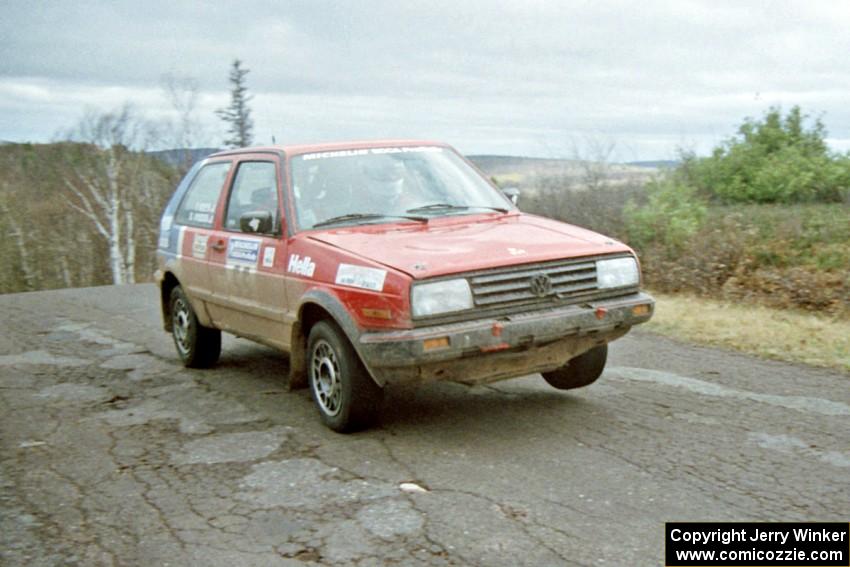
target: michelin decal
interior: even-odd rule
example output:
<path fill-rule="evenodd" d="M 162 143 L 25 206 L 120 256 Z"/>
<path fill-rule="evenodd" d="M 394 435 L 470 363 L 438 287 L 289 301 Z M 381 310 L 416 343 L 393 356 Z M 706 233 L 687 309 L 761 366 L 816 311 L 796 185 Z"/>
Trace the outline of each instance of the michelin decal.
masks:
<path fill-rule="evenodd" d="M 261 242 L 259 239 L 231 238 L 228 243 L 227 260 L 227 265 L 256 267 L 258 261 Z"/>
<path fill-rule="evenodd" d="M 417 146 L 413 147 L 405 146 L 400 147 L 394 147 L 355 149 L 347 150 L 330 151 L 305 154 L 301 156 L 304 161 L 310 160 L 357 156 L 372 154 L 422 153 L 438 153 L 442 152 L 442 148 L 434 146 Z"/>

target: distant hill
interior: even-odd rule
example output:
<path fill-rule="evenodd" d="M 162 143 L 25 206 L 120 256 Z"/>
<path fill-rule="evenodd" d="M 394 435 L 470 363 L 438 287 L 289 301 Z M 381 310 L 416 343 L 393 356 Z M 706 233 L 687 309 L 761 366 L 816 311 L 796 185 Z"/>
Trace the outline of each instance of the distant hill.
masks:
<path fill-rule="evenodd" d="M 467 158 L 483 171 L 490 175 L 506 175 L 524 172 L 547 173 L 555 173 L 575 168 L 579 162 L 574 160 L 495 155 L 468 155 Z"/>
<path fill-rule="evenodd" d="M 674 160 L 656 160 L 652 161 L 637 161 L 627 162 L 626 165 L 648 168 L 659 169 L 671 169 L 677 167 L 681 162 Z"/>
<path fill-rule="evenodd" d="M 667 162 L 639 162 L 641 165 L 633 164 L 614 163 L 604 164 L 580 160 L 490 155 L 471 155 L 466 157 L 471 161 L 486 175 L 502 186 L 514 185 L 533 192 L 543 178 L 557 178 L 563 180 L 564 186 L 581 187 L 589 177 L 600 175 L 604 176 L 609 184 L 620 185 L 647 180 L 659 168 L 651 164 Z"/>
<path fill-rule="evenodd" d="M 484 174 L 503 186 L 513 185 L 521 187 L 526 186 L 533 179 L 541 177 L 574 177 L 580 169 L 581 162 L 576 160 L 498 155 L 468 155 L 467 158 L 481 170 Z"/>

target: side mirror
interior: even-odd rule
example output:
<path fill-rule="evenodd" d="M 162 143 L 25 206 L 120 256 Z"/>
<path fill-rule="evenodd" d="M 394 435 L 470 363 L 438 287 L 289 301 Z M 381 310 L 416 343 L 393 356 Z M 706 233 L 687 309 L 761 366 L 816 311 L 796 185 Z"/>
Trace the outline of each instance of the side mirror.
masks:
<path fill-rule="evenodd" d="M 503 194 L 515 205 L 517 205 L 520 194 L 520 190 L 516 187 L 507 187 L 502 190 Z"/>
<path fill-rule="evenodd" d="M 267 210 L 260 210 L 245 213 L 240 216 L 240 230 L 247 233 L 252 233 L 267 234 L 273 232 L 273 219 L 272 212 Z"/>

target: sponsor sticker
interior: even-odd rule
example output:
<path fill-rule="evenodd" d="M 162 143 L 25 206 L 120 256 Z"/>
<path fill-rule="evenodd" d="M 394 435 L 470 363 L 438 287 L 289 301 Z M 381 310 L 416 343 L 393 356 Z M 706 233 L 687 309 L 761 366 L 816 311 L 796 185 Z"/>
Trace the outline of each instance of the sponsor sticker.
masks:
<path fill-rule="evenodd" d="M 234 238 L 230 238 L 228 243 L 227 260 L 227 264 L 247 266 L 256 266 L 259 258 L 259 253 L 261 241 L 257 239 Z"/>
<path fill-rule="evenodd" d="M 351 156 L 366 155 L 370 152 L 366 149 L 358 149 L 354 150 L 345 150 L 321 152 L 303 155 L 301 159 L 306 160 Z"/>
<path fill-rule="evenodd" d="M 339 264 L 337 273 L 335 283 L 351 287 L 355 287 L 375 291 L 382 291 L 386 275 L 386 270 L 347 264 Z"/>
<path fill-rule="evenodd" d="M 206 255 L 207 248 L 209 236 L 207 235 L 195 234 L 193 238 L 192 253 L 193 257 L 200 259 L 204 259 Z"/>
<path fill-rule="evenodd" d="M 265 267 L 273 267 L 276 253 L 276 248 L 272 246 L 269 246 L 263 249 L 263 256 L 262 265 Z"/>
<path fill-rule="evenodd" d="M 316 266 L 314 262 L 312 261 L 310 256 L 301 257 L 297 254 L 293 254 L 289 256 L 287 271 L 289 272 L 308 277 L 313 277 Z"/>
<path fill-rule="evenodd" d="M 434 146 L 411 146 L 407 147 L 386 147 L 362 149 L 344 150 L 321 152 L 302 155 L 303 160 L 308 160 L 365 155 L 372 154 L 422 153 L 424 152 L 433 153 L 441 153 L 443 148 Z"/>
<path fill-rule="evenodd" d="M 404 147 L 375 148 L 370 149 L 370 153 L 375 154 L 385 154 L 408 153 L 438 153 L 442 152 L 442 148 L 434 146 L 408 146 Z"/>

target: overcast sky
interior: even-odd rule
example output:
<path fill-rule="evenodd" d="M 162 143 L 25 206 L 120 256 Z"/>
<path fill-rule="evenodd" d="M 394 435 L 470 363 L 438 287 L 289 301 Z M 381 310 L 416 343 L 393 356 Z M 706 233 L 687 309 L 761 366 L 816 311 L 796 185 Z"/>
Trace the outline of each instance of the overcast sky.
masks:
<path fill-rule="evenodd" d="M 128 101 L 151 119 L 167 118 L 170 110 L 161 88 L 163 74 L 196 78 L 201 92 L 196 115 L 205 128 L 200 144 L 219 146 L 225 130 L 213 111 L 228 102 L 228 65 L 239 57 L 248 68 L 257 143 L 286 143 L 365 138 L 410 137 L 445 140 L 464 152 L 556 157 L 588 152 L 588 146 L 616 143 L 616 160 L 669 159 L 682 146 L 703 153 L 732 133 L 745 116 L 759 116 L 771 105 L 801 105 L 805 112 L 822 117 L 834 148 L 850 151 L 850 2 L 704 2 L 506 1 L 377 1 L 199 2 L 161 1 L 113 2 L 5 0 L 0 17 L 0 140 L 44 142 L 74 125 L 88 109 L 106 112 Z"/>

